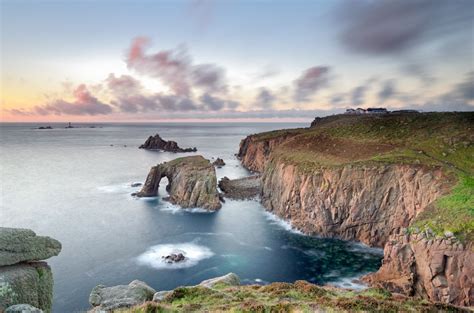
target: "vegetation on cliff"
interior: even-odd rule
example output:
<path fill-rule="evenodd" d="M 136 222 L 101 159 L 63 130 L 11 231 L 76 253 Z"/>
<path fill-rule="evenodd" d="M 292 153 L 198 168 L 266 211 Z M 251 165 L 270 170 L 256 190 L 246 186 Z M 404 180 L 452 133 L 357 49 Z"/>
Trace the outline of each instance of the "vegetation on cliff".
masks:
<path fill-rule="evenodd" d="M 278 162 L 296 165 L 300 172 L 313 172 L 321 169 L 345 166 L 374 166 L 392 164 L 404 164 L 443 169 L 448 188 L 442 197 L 416 218 L 413 225 L 423 231 L 429 227 L 437 236 L 452 233 L 461 240 L 474 241 L 474 231 L 474 121 L 474 112 L 456 112 L 442 113 L 438 113 L 363 115 L 338 115 L 316 119 L 311 128 L 268 132 L 250 136 L 254 142 L 269 142 L 285 137 L 284 141 L 273 148 L 268 165 L 269 169 Z"/>
<path fill-rule="evenodd" d="M 435 304 L 422 300 L 416 300 L 398 295 L 396 296 L 382 289 L 369 289 L 358 292 L 326 287 L 320 287 L 304 281 L 297 281 L 293 283 L 274 283 L 263 286 L 256 285 L 240 286 L 215 285 L 212 289 L 199 286 L 191 287 L 178 287 L 170 293 L 160 303 L 150 302 L 133 308 L 121 310 L 116 312 L 152 313 L 157 312 L 294 312 L 312 312 L 316 311 L 341 312 L 431 312 L 462 312 L 462 310 L 450 305 L 442 304 Z"/>

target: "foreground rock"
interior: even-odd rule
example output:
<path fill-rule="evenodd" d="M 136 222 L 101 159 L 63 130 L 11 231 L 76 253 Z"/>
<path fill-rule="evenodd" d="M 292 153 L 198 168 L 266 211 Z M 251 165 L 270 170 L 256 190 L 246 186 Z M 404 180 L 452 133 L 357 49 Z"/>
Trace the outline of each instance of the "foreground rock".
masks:
<path fill-rule="evenodd" d="M 53 278 L 51 270 L 47 263 L 37 261 L 49 258 L 52 256 L 58 255 L 61 249 L 61 245 L 57 240 L 47 237 L 37 236 L 33 231 L 26 229 L 0 228 L 0 312 L 8 309 L 12 312 L 20 308 L 26 308 L 26 304 L 47 312 L 51 311 L 53 295 Z"/>
<path fill-rule="evenodd" d="M 159 150 L 176 153 L 181 152 L 179 153 L 186 152 L 195 152 L 198 150 L 194 147 L 195 148 L 186 148 L 184 149 L 179 147 L 177 143 L 174 141 L 166 141 L 162 139 L 159 135 L 159 134 L 154 135 L 156 136 L 151 136 L 139 147 L 140 149 L 155 150 Z"/>
<path fill-rule="evenodd" d="M 208 288 L 212 288 L 216 286 L 239 286 L 240 284 L 240 279 L 236 274 L 232 273 L 231 273 L 226 274 L 226 275 L 209 279 L 201 282 L 199 286 L 207 287 Z"/>
<path fill-rule="evenodd" d="M 160 182 L 163 177 L 167 177 L 168 181 L 167 190 L 170 196 L 167 200 L 184 208 L 189 208 L 198 207 L 213 211 L 219 209 L 221 206 L 216 186 L 217 184 L 215 169 L 209 161 L 201 156 L 191 156 L 177 159 L 154 166 L 150 171 L 147 177 L 146 181 L 141 190 L 135 196 L 142 197 L 148 197 L 157 195 Z"/>
<path fill-rule="evenodd" d="M 28 304 L 19 304 L 8 307 L 5 311 L 5 313 L 43 313 L 43 311 Z"/>
<path fill-rule="evenodd" d="M 218 185 L 224 194 L 225 197 L 235 199 L 247 199 L 252 198 L 256 196 L 260 193 L 261 187 L 261 182 L 259 176 L 251 176 L 238 179 L 234 179 L 232 180 L 227 177 L 225 177 L 220 180 Z"/>
<path fill-rule="evenodd" d="M 51 312 L 53 285 L 53 277 L 50 267 L 44 262 L 33 262 L 29 263 L 22 263 L 14 265 L 0 267 L 0 288 L 1 292 L 0 301 L 0 312 L 13 305 L 18 304 L 28 304 L 41 309 L 47 312 Z"/>
<path fill-rule="evenodd" d="M 384 259 L 381 268 L 375 273 L 365 276 L 363 280 L 374 286 L 380 286 L 394 292 L 426 298 L 434 302 L 455 303 L 459 305 L 468 306 L 474 305 L 474 247 L 466 247 L 453 238 L 428 238 L 424 233 L 408 235 L 392 235 L 384 249 Z"/>
<path fill-rule="evenodd" d="M 60 242 L 49 237 L 37 236 L 33 231 L 28 229 L 8 228 L 1 227 L 0 230 L 0 266 L 10 265 L 25 261 L 35 261 L 47 259 L 53 256 L 57 256 L 61 250 L 61 246 Z"/>
<path fill-rule="evenodd" d="M 103 285 L 96 286 L 92 291 L 89 297 L 89 303 L 93 306 L 95 311 L 98 312 L 103 310 L 107 311 L 122 308 L 126 308 L 143 303 L 143 302 L 151 300 L 156 291 L 145 283 L 139 280 L 135 280 L 127 285 L 120 285 L 111 287 L 107 287 Z"/>

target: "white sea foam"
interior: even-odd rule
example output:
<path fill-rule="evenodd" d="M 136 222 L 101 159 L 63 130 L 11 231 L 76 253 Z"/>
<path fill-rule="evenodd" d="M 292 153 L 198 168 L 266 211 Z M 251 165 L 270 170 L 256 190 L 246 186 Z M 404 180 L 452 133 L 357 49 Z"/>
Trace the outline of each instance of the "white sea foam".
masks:
<path fill-rule="evenodd" d="M 328 282 L 327 285 L 334 286 L 340 288 L 350 289 L 357 290 L 363 290 L 368 288 L 368 286 L 359 280 L 362 275 L 363 277 L 363 274 L 359 275 L 350 277 L 342 277 L 336 280 Z"/>
<path fill-rule="evenodd" d="M 303 233 L 299 230 L 292 226 L 290 222 L 286 221 L 271 213 L 265 211 L 264 213 L 266 218 L 273 224 L 277 225 L 288 231 L 296 234 L 303 235 Z"/>
<path fill-rule="evenodd" d="M 150 248 L 144 253 L 137 258 L 137 262 L 142 265 L 144 265 L 158 269 L 178 269 L 191 267 L 197 265 L 202 260 L 210 258 L 215 255 L 208 247 L 199 245 L 192 242 L 187 243 L 171 244 L 163 244 L 154 246 Z M 168 264 L 164 261 L 163 257 L 171 254 L 172 253 L 181 253 L 185 256 L 185 260 L 181 262 Z"/>
<path fill-rule="evenodd" d="M 117 184 L 115 185 L 100 186 L 96 188 L 100 191 L 104 193 L 125 193 L 130 192 L 135 189 L 131 187 L 130 184 Z"/>
<path fill-rule="evenodd" d="M 161 211 L 173 214 L 182 214 L 186 212 L 189 213 L 213 213 L 213 211 L 211 211 L 201 208 L 183 208 L 179 206 L 166 201 L 163 201 L 161 206 L 160 207 Z"/>
<path fill-rule="evenodd" d="M 348 250 L 352 252 L 362 252 L 367 254 L 378 255 L 382 256 L 383 254 L 383 249 L 381 248 L 370 247 L 362 243 L 355 242 L 351 242 L 349 245 L 349 246 Z"/>

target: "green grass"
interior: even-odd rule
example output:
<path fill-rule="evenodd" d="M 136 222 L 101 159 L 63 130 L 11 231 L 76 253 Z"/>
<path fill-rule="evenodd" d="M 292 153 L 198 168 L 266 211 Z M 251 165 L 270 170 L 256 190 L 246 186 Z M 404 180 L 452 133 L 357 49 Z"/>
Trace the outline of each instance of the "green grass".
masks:
<path fill-rule="evenodd" d="M 462 241 L 474 241 L 474 177 L 466 175 L 460 174 L 457 185 L 453 188 L 449 194 L 438 199 L 432 208 L 421 213 L 415 220 L 412 226 L 412 229 L 416 227 L 422 230 L 429 228 L 437 235 L 441 236 L 448 231 L 453 233 L 456 237 Z"/>
<path fill-rule="evenodd" d="M 274 283 L 264 286 L 251 285 L 247 286 L 221 287 L 217 290 L 200 287 L 180 287 L 176 289 L 160 303 L 149 302 L 135 308 L 120 310 L 120 312 L 146 313 L 163 312 L 312 312 L 319 310 L 330 312 L 435 312 L 441 309 L 445 312 L 457 312 L 456 308 L 448 305 L 432 304 L 422 300 L 392 296 L 391 292 L 378 288 L 372 288 L 362 291 L 351 291 L 317 286 L 305 281 L 298 281 L 294 283 Z"/>

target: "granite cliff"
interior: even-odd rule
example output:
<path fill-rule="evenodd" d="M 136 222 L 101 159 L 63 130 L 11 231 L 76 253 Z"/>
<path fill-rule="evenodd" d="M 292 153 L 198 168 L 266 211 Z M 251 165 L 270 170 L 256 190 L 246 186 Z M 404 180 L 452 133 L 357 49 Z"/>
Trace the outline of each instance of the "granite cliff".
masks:
<path fill-rule="evenodd" d="M 393 291 L 460 305 L 474 305 L 473 284 L 474 268 L 472 243 L 474 226 L 473 158 L 474 150 L 474 113 L 426 113 L 422 114 L 388 114 L 380 116 L 354 116 L 340 115 L 319 119 L 310 128 L 278 131 L 252 135 L 242 140 L 238 155 L 245 167 L 262 174 L 261 201 L 268 210 L 291 222 L 293 226 L 308 234 L 360 241 L 371 246 L 385 247 L 383 264 L 379 272 L 365 279 L 373 285 L 381 285 Z M 428 232 L 433 238 L 405 236 L 405 232 Z M 450 245 L 443 243 L 449 239 Z"/>

